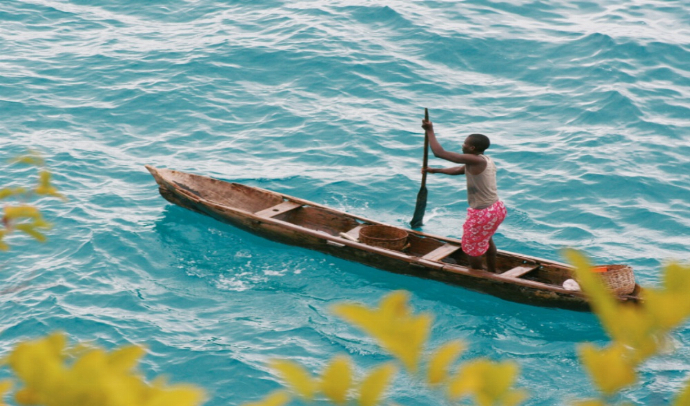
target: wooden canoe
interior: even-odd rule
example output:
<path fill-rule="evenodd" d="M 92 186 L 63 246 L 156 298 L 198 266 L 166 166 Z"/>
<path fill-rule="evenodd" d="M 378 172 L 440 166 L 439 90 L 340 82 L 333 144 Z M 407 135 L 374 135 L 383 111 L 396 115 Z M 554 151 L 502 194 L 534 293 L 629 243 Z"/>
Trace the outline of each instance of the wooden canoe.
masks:
<path fill-rule="evenodd" d="M 405 229 L 409 234 L 409 246 L 402 251 L 375 247 L 357 241 L 362 226 L 382 224 L 378 222 L 332 209 L 309 201 L 255 187 L 177 171 L 146 166 L 158 184 L 160 193 L 165 199 L 180 206 L 209 216 L 265 238 L 323 252 L 341 258 L 388 271 L 436 280 L 493 295 L 506 300 L 533 305 L 584 311 L 590 310 L 586 297 L 581 292 L 567 290 L 562 287 L 563 281 L 572 278 L 572 267 L 562 263 L 498 250 L 496 273 L 469 268 L 467 259 L 461 248 L 461 240 Z M 622 301 L 639 302 L 641 288 L 637 285 L 631 294 L 617 296 Z"/>

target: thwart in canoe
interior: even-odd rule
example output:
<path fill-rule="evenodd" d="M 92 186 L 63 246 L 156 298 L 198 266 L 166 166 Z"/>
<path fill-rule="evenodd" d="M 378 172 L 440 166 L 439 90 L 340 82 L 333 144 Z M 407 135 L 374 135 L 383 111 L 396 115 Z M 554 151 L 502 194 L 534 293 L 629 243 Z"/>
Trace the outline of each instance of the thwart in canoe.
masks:
<path fill-rule="evenodd" d="M 159 185 L 160 194 L 172 203 L 230 224 L 252 233 L 275 241 L 311 249 L 387 271 L 435 280 L 496 296 L 506 300 L 533 305 L 584 311 L 590 310 L 586 296 L 581 291 L 564 289 L 563 282 L 574 277 L 572 267 L 562 263 L 498 250 L 496 273 L 469 268 L 467 258 L 461 248 L 461 240 L 437 236 L 417 231 L 395 227 L 408 233 L 407 245 L 397 250 L 369 245 L 360 241 L 360 231 L 366 227 L 383 224 L 379 222 L 326 207 L 316 203 L 264 189 L 183 172 L 146 166 Z M 639 302 L 641 288 L 636 284 L 632 293 L 617 295 L 620 301 Z"/>

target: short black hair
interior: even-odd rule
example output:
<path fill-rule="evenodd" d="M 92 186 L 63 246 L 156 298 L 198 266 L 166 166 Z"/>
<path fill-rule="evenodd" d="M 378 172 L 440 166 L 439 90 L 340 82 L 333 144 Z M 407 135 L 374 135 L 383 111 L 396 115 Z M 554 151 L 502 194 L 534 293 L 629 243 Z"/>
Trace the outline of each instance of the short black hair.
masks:
<path fill-rule="evenodd" d="M 490 139 L 486 136 L 482 134 L 470 134 L 468 137 L 471 143 L 476 149 L 477 152 L 483 152 L 490 147 Z"/>

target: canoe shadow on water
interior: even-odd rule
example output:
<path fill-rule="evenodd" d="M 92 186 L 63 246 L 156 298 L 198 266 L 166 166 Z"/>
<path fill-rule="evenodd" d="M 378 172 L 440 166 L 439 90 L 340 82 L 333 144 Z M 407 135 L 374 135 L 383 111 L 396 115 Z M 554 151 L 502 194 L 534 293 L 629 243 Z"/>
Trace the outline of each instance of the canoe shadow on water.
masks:
<path fill-rule="evenodd" d="M 442 282 L 389 272 L 331 256 L 320 252 L 267 240 L 230 225 L 173 205 L 167 205 L 163 212 L 163 216 L 155 225 L 155 230 L 159 234 L 163 249 L 170 253 L 178 268 L 185 268 L 185 278 L 193 275 L 209 279 L 216 287 L 219 279 L 245 272 L 251 272 L 250 289 L 298 292 L 314 299 L 329 302 L 335 298 L 352 298 L 359 301 L 365 300 L 367 305 L 373 305 L 388 292 L 405 289 L 411 293 L 411 301 L 417 311 L 428 311 L 444 318 L 469 318 L 480 322 L 472 329 L 485 338 L 500 336 L 505 329 L 518 330 L 529 336 L 534 335 L 560 337 L 568 341 L 572 338 L 579 341 L 604 339 L 595 317 L 591 314 L 558 309 L 539 307 L 516 303 Z M 279 277 L 265 277 L 264 273 L 267 268 L 276 269 L 305 266 L 305 258 L 311 259 L 304 274 L 291 268 Z"/>

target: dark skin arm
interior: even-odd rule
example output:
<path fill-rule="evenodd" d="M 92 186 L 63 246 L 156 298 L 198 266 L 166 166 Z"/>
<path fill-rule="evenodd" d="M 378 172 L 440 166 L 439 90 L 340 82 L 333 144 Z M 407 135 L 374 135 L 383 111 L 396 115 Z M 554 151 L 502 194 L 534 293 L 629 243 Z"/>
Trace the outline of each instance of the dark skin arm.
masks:
<path fill-rule="evenodd" d="M 438 141 L 435 135 L 432 122 L 424 120 L 422 120 L 422 126 L 425 130 L 429 140 L 429 144 L 434 155 L 436 157 L 456 163 L 465 164 L 463 172 L 468 171 L 473 174 L 480 174 L 486 167 L 486 160 L 480 157 L 478 153 L 473 153 L 475 147 L 467 144 L 467 140 L 463 146 L 463 154 L 461 154 L 444 150 Z M 433 171 L 429 171 L 427 172 L 434 173 Z M 447 172 L 439 172 L 443 174 Z"/>
<path fill-rule="evenodd" d="M 448 168 L 433 168 L 427 167 L 425 172 L 432 173 L 440 173 L 450 175 L 464 175 L 465 173 L 465 165 L 461 166 Z M 422 167 L 422 172 L 426 169 Z"/>

